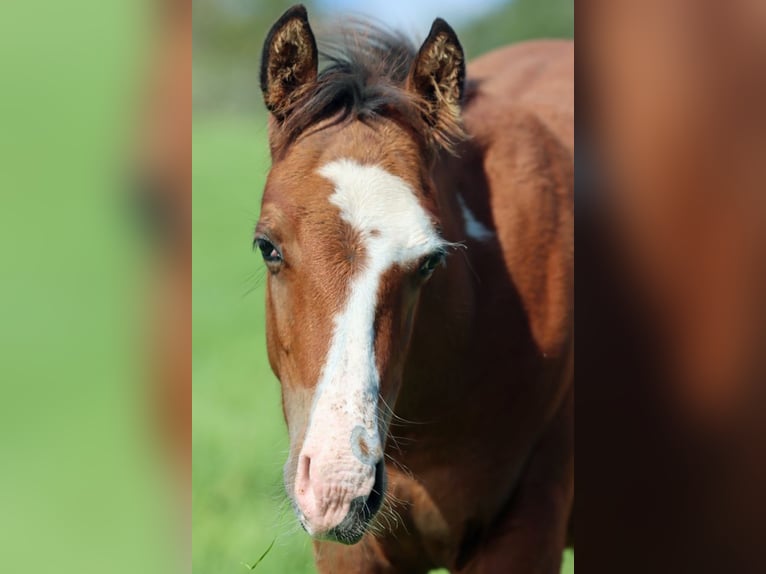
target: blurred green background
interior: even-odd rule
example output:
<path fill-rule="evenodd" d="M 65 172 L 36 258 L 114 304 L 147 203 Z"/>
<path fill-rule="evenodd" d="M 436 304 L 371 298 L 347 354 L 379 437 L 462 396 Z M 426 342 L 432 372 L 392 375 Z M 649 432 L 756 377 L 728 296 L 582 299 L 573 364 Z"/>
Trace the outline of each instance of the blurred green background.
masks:
<path fill-rule="evenodd" d="M 264 272 L 260 259 L 250 248 L 264 180 L 269 166 L 265 115 L 257 82 L 261 43 L 272 22 L 292 3 L 234 0 L 194 0 L 193 125 L 193 571 L 198 574 L 245 573 L 275 539 L 276 543 L 256 569 L 257 573 L 314 573 L 311 545 L 285 501 L 281 473 L 288 445 L 280 404 L 279 386 L 266 360 L 263 318 Z M 519 0 L 509 3 L 487 0 L 472 2 L 386 0 L 357 3 L 348 0 L 306 1 L 312 22 L 352 11 L 366 13 L 423 38 L 434 16 L 443 16 L 456 28 L 469 58 L 504 44 L 534 37 L 573 37 L 573 0 Z M 562 572 L 574 572 L 574 555 L 568 552 Z"/>
<path fill-rule="evenodd" d="M 162 573 L 178 571 L 177 488 L 169 482 L 152 415 L 147 409 L 148 381 L 145 358 L 148 254 L 129 214 L 125 180 L 150 41 L 153 16 L 148 0 L 121 2 L 82 0 L 43 3 L 6 0 L 0 2 L 0 299 L 0 573 L 51 571 L 57 574 Z"/>

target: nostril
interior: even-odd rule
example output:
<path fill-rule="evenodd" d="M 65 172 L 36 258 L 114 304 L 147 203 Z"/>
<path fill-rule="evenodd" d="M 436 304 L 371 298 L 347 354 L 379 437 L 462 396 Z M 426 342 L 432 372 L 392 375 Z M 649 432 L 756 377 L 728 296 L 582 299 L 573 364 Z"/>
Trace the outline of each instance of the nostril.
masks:
<path fill-rule="evenodd" d="M 353 430 L 351 436 L 351 444 L 352 452 L 359 461 L 365 464 L 375 465 L 380 455 L 380 449 L 376 446 L 378 443 L 377 437 L 368 433 L 366 429 L 361 425 L 357 425 Z"/>
<path fill-rule="evenodd" d="M 310 487 L 311 457 L 302 454 L 299 458 L 297 469 L 296 488 L 297 492 L 296 494 L 300 496 L 305 495 Z"/>

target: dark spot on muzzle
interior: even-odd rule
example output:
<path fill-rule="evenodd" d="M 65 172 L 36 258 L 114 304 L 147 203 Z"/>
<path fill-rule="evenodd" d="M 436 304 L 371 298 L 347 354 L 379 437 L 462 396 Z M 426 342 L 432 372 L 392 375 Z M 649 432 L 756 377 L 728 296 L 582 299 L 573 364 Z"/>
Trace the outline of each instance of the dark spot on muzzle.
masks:
<path fill-rule="evenodd" d="M 327 533 L 325 538 L 348 545 L 355 544 L 361 540 L 370 521 L 380 509 L 382 505 L 386 483 L 384 462 L 380 459 L 375 466 L 375 482 L 369 497 L 358 497 L 351 501 L 349 511 L 343 521 Z"/>

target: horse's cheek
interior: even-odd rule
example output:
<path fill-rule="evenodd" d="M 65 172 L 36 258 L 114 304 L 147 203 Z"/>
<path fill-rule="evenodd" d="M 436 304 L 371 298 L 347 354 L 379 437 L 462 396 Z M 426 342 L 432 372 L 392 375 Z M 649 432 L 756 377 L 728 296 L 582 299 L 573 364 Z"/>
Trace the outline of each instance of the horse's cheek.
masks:
<path fill-rule="evenodd" d="M 279 295 L 275 297 L 272 287 L 272 283 L 270 278 L 266 296 L 265 306 L 266 332 L 266 342 L 268 358 L 270 366 L 277 378 L 282 379 L 282 371 L 283 361 L 289 347 L 283 336 L 284 329 L 281 323 L 284 319 L 278 316 L 278 311 L 280 307 Z"/>

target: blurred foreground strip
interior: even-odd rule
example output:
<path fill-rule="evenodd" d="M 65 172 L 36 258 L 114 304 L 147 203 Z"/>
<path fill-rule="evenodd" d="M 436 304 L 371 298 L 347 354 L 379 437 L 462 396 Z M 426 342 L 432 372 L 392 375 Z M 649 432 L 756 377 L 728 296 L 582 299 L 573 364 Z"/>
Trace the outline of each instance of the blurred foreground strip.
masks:
<path fill-rule="evenodd" d="M 58 573 L 166 573 L 180 570 L 183 536 L 178 534 L 183 480 L 169 473 L 171 456 L 158 435 L 153 367 L 145 361 L 152 329 L 146 303 L 153 298 L 146 250 L 138 240 L 125 191 L 125 176 L 146 89 L 147 61 L 153 60 L 156 7 L 147 1 L 115 2 L 76 0 L 69 2 L 0 2 L 0 65 L 3 75 L 0 103 L 0 427 L 0 571 L 20 573 L 51 569 Z"/>
<path fill-rule="evenodd" d="M 763 572 L 761 548 L 766 536 L 766 342 L 766 106 L 766 4 L 760 0 L 592 1 L 579 3 L 581 91 L 589 97 L 577 106 L 585 120 L 576 124 L 586 152 L 578 158 L 578 276 L 583 278 L 578 300 L 582 330 L 578 376 L 582 383 L 578 406 L 578 499 L 584 505 L 577 511 L 580 564 L 590 572 Z"/>

